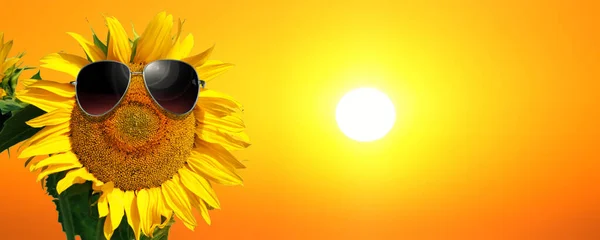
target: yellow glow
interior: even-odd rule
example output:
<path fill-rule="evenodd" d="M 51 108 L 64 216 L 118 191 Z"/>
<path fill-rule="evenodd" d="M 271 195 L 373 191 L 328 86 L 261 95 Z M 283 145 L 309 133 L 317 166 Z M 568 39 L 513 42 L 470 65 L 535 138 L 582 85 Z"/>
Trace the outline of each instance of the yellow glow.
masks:
<path fill-rule="evenodd" d="M 347 93 L 340 101 L 337 106 L 336 113 L 336 118 L 338 125 L 343 133 L 350 138 L 362 142 L 374 141 L 383 137 L 392 129 L 396 119 L 396 115 L 393 103 L 383 92 L 373 88 L 358 88 Z"/>

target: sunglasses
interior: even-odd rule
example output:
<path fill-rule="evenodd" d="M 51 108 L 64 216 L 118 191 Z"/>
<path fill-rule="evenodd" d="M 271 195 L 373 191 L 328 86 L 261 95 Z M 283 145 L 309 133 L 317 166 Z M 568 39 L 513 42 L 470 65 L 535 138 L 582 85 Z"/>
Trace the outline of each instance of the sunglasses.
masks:
<path fill-rule="evenodd" d="M 83 67 L 79 72 L 75 81 L 71 83 L 75 86 L 77 103 L 82 111 L 91 116 L 102 116 L 110 112 L 120 104 L 129 89 L 132 75 L 142 75 L 147 92 L 159 107 L 174 115 L 185 115 L 193 110 L 198 98 L 200 87 L 204 88 L 205 82 L 200 80 L 194 67 L 184 62 L 175 60 L 158 60 L 151 62 L 145 66 L 142 72 L 132 72 L 126 64 L 114 61 L 106 60 L 91 63 Z"/>

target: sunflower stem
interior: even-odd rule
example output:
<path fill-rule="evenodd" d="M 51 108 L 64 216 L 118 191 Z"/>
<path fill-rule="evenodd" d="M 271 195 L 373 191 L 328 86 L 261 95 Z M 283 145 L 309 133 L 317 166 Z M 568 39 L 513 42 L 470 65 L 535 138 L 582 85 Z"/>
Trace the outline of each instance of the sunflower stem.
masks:
<path fill-rule="evenodd" d="M 72 217 L 71 212 L 70 206 L 68 200 L 68 196 L 63 193 L 64 194 L 60 194 L 58 199 L 61 210 L 60 213 L 62 216 L 64 229 L 67 237 L 67 240 L 75 240 L 75 236 Z"/>

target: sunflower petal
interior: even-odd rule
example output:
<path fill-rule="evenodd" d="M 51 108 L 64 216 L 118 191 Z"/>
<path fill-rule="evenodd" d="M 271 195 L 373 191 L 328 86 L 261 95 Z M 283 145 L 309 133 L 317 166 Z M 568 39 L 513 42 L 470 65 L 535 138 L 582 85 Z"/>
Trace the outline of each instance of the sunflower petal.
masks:
<path fill-rule="evenodd" d="M 113 182 L 109 182 L 101 186 L 100 190 L 102 193 L 99 198 L 98 202 L 98 206 L 99 216 L 100 218 L 108 216 L 109 212 L 108 201 L 108 194 L 113 191 L 114 187 L 114 183 Z M 111 217 L 106 217 L 109 218 Z"/>
<path fill-rule="evenodd" d="M 43 67 L 54 70 L 66 73 L 76 78 L 81 68 L 90 63 L 88 60 L 82 57 L 71 54 L 63 53 L 52 53 L 42 58 L 41 61 L 42 62 L 41 67 Z"/>
<path fill-rule="evenodd" d="M 208 59 L 212 53 L 213 50 L 215 46 L 214 45 L 212 46 L 201 53 L 200 53 L 196 55 L 185 58 L 182 61 L 186 62 L 196 68 L 199 67 L 201 67 Z"/>
<path fill-rule="evenodd" d="M 132 50 L 125 30 L 121 24 L 116 18 L 112 17 L 107 17 L 106 20 L 109 29 L 110 35 L 110 40 L 108 46 L 108 50 L 107 59 L 111 60 L 115 60 L 119 61 L 123 63 L 129 63 L 130 58 Z"/>
<path fill-rule="evenodd" d="M 40 80 L 37 79 L 23 79 L 19 80 L 22 85 L 26 87 L 27 87 L 36 82 Z"/>
<path fill-rule="evenodd" d="M 36 80 L 36 81 L 27 87 L 32 88 L 37 88 L 46 90 L 62 97 L 64 97 L 71 98 L 75 96 L 75 88 L 72 84 L 55 82 L 55 81 L 40 80 Z"/>
<path fill-rule="evenodd" d="M 159 211 L 161 215 L 165 217 L 165 221 L 158 226 L 160 228 L 164 228 L 169 222 L 172 217 L 173 213 L 173 211 L 172 210 L 168 208 L 164 199 L 164 193 L 163 195 L 161 190 L 161 194 L 159 194 L 157 210 Z"/>
<path fill-rule="evenodd" d="M 19 158 L 27 158 L 32 156 L 52 154 L 55 153 L 66 152 L 71 150 L 70 138 L 65 135 L 60 135 L 52 138 L 45 139 L 42 141 L 36 143 L 29 146 L 20 153 Z"/>
<path fill-rule="evenodd" d="M 192 206 L 199 211 L 202 217 L 208 225 L 211 225 L 211 220 L 209 215 L 208 210 L 203 200 L 198 197 L 198 196 L 191 192 L 186 190 L 189 199 Z"/>
<path fill-rule="evenodd" d="M 239 160 L 224 147 L 220 144 L 207 142 L 202 140 L 196 139 L 195 144 L 196 150 L 200 155 L 204 155 L 208 158 L 212 158 L 225 166 L 227 166 L 231 169 L 238 168 L 236 169 L 245 168 L 245 167 Z"/>
<path fill-rule="evenodd" d="M 212 207 L 216 209 L 220 209 L 220 204 L 218 200 L 214 191 L 207 180 L 186 168 L 181 168 L 179 172 L 181 183 L 190 191 L 208 204 Z"/>
<path fill-rule="evenodd" d="M 205 141 L 213 143 L 221 144 L 225 149 L 230 150 L 237 150 L 244 149 L 250 146 L 249 140 L 247 135 L 243 132 L 235 133 L 226 133 L 219 130 L 212 126 L 200 125 L 195 131 L 199 138 Z"/>
<path fill-rule="evenodd" d="M 109 212 L 113 229 L 112 230 L 116 229 L 119 225 L 120 224 L 124 214 L 123 190 L 122 192 L 119 188 L 113 188 L 113 189 L 107 196 L 109 204 Z"/>
<path fill-rule="evenodd" d="M 243 185 L 243 181 L 240 176 L 236 174 L 233 170 L 229 168 L 224 166 L 216 160 L 205 155 L 200 154 L 199 152 L 194 150 L 191 155 L 188 159 L 187 163 L 194 172 L 209 179 L 221 184 L 226 185 Z"/>
<path fill-rule="evenodd" d="M 79 164 L 79 162 L 77 156 L 73 153 L 69 151 L 64 153 L 54 155 L 46 158 L 35 164 L 30 167 L 30 171 L 35 171 L 44 167 L 47 167 L 53 165 L 75 165 Z"/>
<path fill-rule="evenodd" d="M 189 55 L 190 52 L 193 47 L 194 41 L 193 35 L 192 34 L 188 34 L 188 36 L 180 43 L 178 39 L 175 44 L 169 51 L 165 58 L 168 59 L 172 59 L 179 60 Z"/>
<path fill-rule="evenodd" d="M 201 66 L 196 68 L 197 71 L 200 79 L 205 81 L 209 81 L 225 72 L 234 66 L 234 64 L 228 63 L 224 63 L 220 61 L 216 60 L 208 60 Z"/>
<path fill-rule="evenodd" d="M 87 181 L 94 181 L 95 177 L 88 172 L 85 168 L 80 168 L 78 169 L 69 171 L 65 176 L 65 177 L 58 182 L 56 187 L 58 194 L 61 194 L 62 192 L 70 187 L 75 184 L 81 184 L 86 182 Z"/>
<path fill-rule="evenodd" d="M 140 37 L 134 59 L 135 62 L 150 62 L 158 59 L 167 54 L 172 45 L 171 33 L 173 25 L 173 19 L 172 15 L 167 15 L 166 12 L 160 12 L 152 19 Z"/>
<path fill-rule="evenodd" d="M 211 113 L 204 111 L 200 108 L 195 108 L 194 113 L 195 117 L 199 125 L 205 125 L 216 128 L 232 133 L 238 133 L 244 131 L 245 127 L 244 121 L 240 118 L 229 115 L 219 117 Z"/>
<path fill-rule="evenodd" d="M 91 42 L 87 40 L 82 36 L 79 34 L 71 32 L 67 32 L 70 36 L 74 38 L 81 46 L 86 54 L 92 62 L 101 61 L 99 60 L 104 60 L 106 56 L 105 55 L 102 51 Z"/>
<path fill-rule="evenodd" d="M 0 67 L 1 68 L 0 70 L 2 70 L 1 73 L 4 73 L 5 70 L 13 66 L 19 62 L 22 59 L 14 57 L 16 58 L 12 58 L 6 59 L 6 60 Z"/>
<path fill-rule="evenodd" d="M 43 127 L 46 126 L 52 126 L 57 125 L 68 122 L 71 118 L 71 110 L 67 109 L 56 109 L 56 110 L 49 112 L 34 118 L 26 122 L 26 124 L 32 127 L 37 128 Z"/>
<path fill-rule="evenodd" d="M 0 62 L 4 62 L 6 58 L 12 47 L 13 43 L 13 41 L 11 40 L 4 44 L 3 45 L 1 49 L 0 47 Z"/>
<path fill-rule="evenodd" d="M 37 89 L 32 89 L 27 91 L 21 92 L 17 94 L 17 98 L 23 102 L 31 104 L 37 107 L 46 112 L 51 112 L 57 109 L 73 109 L 76 100 L 58 96 L 49 92 L 45 90 Z"/>
<path fill-rule="evenodd" d="M 114 232 L 114 229 L 119 225 L 111 223 L 113 222 L 111 217 L 106 217 L 105 219 L 103 231 L 106 239 L 111 239 L 112 236 Z"/>
<path fill-rule="evenodd" d="M 161 185 L 163 195 L 166 203 L 174 212 L 176 217 L 180 218 L 187 226 L 196 226 L 197 224 L 196 220 L 193 215 L 190 203 L 185 191 L 180 184 L 178 176 L 174 175 L 172 179 L 165 182 Z"/>
<path fill-rule="evenodd" d="M 44 178 L 52 174 L 64 171 L 73 169 L 74 168 L 79 168 L 83 166 L 80 164 L 70 164 L 68 165 L 54 165 L 47 168 L 47 169 L 40 172 L 37 177 L 36 182 L 38 182 Z"/>
<path fill-rule="evenodd" d="M 148 210 L 150 205 L 149 190 L 147 189 L 140 189 L 137 193 L 137 203 L 139 211 L 140 223 L 140 227 L 142 232 L 147 236 L 148 236 L 152 233 L 150 231 L 152 223 L 152 215 Z"/>
<path fill-rule="evenodd" d="M 29 146 L 33 143 L 38 142 L 44 139 L 48 138 L 52 138 L 56 136 L 68 133 L 70 130 L 70 122 L 66 122 L 57 125 L 51 126 L 46 126 L 31 137 L 24 141 L 21 147 L 25 147 Z"/>
<path fill-rule="evenodd" d="M 137 199 L 133 191 L 126 191 L 124 194 L 124 204 L 125 212 L 127 217 L 126 218 L 129 225 L 133 229 L 135 237 L 136 240 L 140 240 L 140 221 L 139 210 L 137 204 Z"/>

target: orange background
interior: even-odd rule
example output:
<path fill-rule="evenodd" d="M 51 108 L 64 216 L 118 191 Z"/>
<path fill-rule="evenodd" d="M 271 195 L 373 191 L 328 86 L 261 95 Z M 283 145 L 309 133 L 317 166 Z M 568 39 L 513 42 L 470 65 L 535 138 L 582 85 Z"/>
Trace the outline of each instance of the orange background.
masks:
<path fill-rule="evenodd" d="M 217 43 L 213 58 L 237 64 L 234 69 L 208 84 L 211 88 L 228 93 L 245 104 L 248 131 L 254 146 L 237 154 L 249 167 L 241 173 L 245 180 L 245 187 L 216 187 L 223 209 L 212 212 L 213 226 L 202 224 L 193 232 L 176 223 L 170 239 L 600 239 L 600 70 L 599 7 L 597 1 L 382 1 L 325 1 L 319 0 L 289 1 L 155 1 L 107 0 L 85 3 L 81 1 L 3 1 L 0 17 L 0 30 L 16 42 L 11 55 L 27 49 L 26 63 L 36 66 L 43 55 L 61 50 L 83 54 L 77 43 L 64 32 L 72 31 L 92 37 L 85 17 L 103 38 L 106 32 L 101 14 L 116 16 L 130 32 L 130 21 L 140 33 L 152 17 L 162 9 L 186 20 L 184 31 L 193 33 L 196 39 L 195 54 Z M 23 168 L 23 160 L 8 159 L 4 152 L 0 177 L 0 231 L 3 239 L 66 239 L 58 224 L 54 206 L 35 181 L 35 176 Z M 357 143 L 344 136 L 337 127 L 334 114 L 337 102 L 348 90 L 363 86 L 377 87 L 387 93 L 396 105 L 398 117 L 395 127 L 384 139 L 370 143 Z M 42 70 L 44 78 L 66 76 Z"/>

